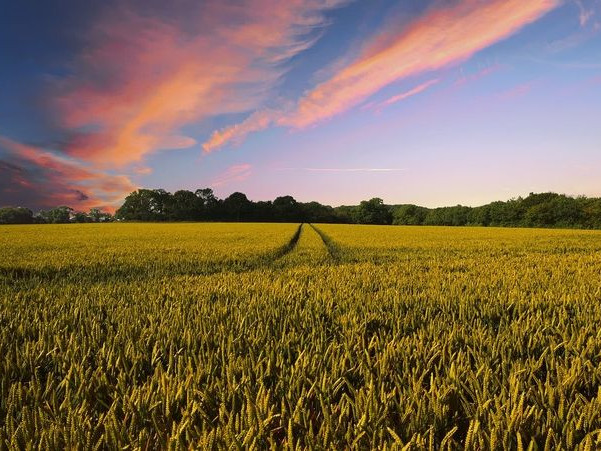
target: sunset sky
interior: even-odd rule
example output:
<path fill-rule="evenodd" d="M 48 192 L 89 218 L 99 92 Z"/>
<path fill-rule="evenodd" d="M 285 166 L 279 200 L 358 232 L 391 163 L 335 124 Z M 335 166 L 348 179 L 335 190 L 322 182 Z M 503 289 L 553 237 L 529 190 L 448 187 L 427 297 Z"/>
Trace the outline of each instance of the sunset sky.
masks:
<path fill-rule="evenodd" d="M 125 1 L 40 0 L 4 2 L 0 15 L 0 205 L 19 205 L 37 209 L 66 204 L 76 209 L 119 206 L 126 194 L 139 187 L 174 190 L 212 187 L 220 198 L 240 190 L 253 200 L 268 200 L 288 193 L 300 201 L 316 200 L 330 205 L 355 204 L 364 199 L 380 196 L 388 204 L 414 203 L 426 206 L 475 205 L 543 191 L 601 196 L 601 0 L 295 0 Z"/>

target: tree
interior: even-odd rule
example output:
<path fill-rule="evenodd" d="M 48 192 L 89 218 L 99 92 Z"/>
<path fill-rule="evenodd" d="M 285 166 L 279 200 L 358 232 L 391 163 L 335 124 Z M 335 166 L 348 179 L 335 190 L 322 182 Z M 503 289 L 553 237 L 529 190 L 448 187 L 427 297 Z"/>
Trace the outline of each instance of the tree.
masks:
<path fill-rule="evenodd" d="M 151 210 L 156 216 L 157 220 L 164 220 L 168 219 L 168 213 L 171 209 L 173 201 L 173 197 L 170 193 L 163 189 L 155 189 L 151 190 L 150 199 L 150 204 Z"/>
<path fill-rule="evenodd" d="M 69 223 L 73 212 L 73 209 L 67 206 L 60 206 L 55 208 L 45 211 L 40 212 L 40 216 L 48 223 Z"/>
<path fill-rule="evenodd" d="M 275 220 L 274 216 L 273 205 L 271 201 L 260 201 L 253 203 L 252 210 L 249 219 L 253 221 L 269 222 L 273 222 Z"/>
<path fill-rule="evenodd" d="M 468 224 L 470 225 L 489 226 L 491 222 L 490 212 L 490 208 L 487 206 L 482 206 L 480 207 L 473 208 L 469 211 L 468 220 Z"/>
<path fill-rule="evenodd" d="M 562 227 L 572 227 L 581 226 L 584 219 L 584 214 L 579 203 L 576 199 L 564 195 L 560 195 L 551 201 L 550 204 L 554 212 L 554 220 L 555 226 Z"/>
<path fill-rule="evenodd" d="M 31 210 L 21 207 L 4 207 L 0 209 L 0 224 L 30 224 L 34 222 L 33 214 Z"/>
<path fill-rule="evenodd" d="M 198 220 L 201 218 L 202 210 L 202 201 L 193 192 L 185 190 L 179 190 L 174 193 L 170 201 L 167 205 L 166 217 L 170 220 L 182 221 L 184 220 L 189 221 Z"/>
<path fill-rule="evenodd" d="M 332 207 L 323 205 L 317 202 L 311 202 L 307 203 L 299 204 L 303 212 L 304 222 L 327 223 L 336 222 L 337 217 L 333 208 Z"/>
<path fill-rule="evenodd" d="M 356 223 L 358 218 L 358 212 L 359 206 L 343 206 L 345 205 L 334 208 L 334 212 L 337 218 L 336 222 L 345 223 Z"/>
<path fill-rule="evenodd" d="M 110 222 L 114 220 L 113 216 L 109 213 L 108 212 L 104 212 L 97 208 L 92 208 L 89 213 L 88 216 L 92 222 Z"/>
<path fill-rule="evenodd" d="M 400 225 L 422 225 L 428 213 L 428 209 L 426 208 L 415 205 L 400 205 L 393 209 L 393 224 Z"/>
<path fill-rule="evenodd" d="M 297 201 L 291 196 L 290 195 L 278 197 L 273 201 L 273 208 L 275 219 L 276 221 L 285 222 L 299 222 L 303 220 L 303 213 Z"/>
<path fill-rule="evenodd" d="M 154 221 L 160 219 L 159 213 L 156 210 L 156 203 L 154 199 L 155 195 L 152 190 L 144 189 L 140 189 L 129 194 L 126 198 L 122 206 L 116 211 L 115 216 L 120 219 L 144 221 Z"/>
<path fill-rule="evenodd" d="M 90 219 L 94 222 L 100 222 L 101 219 L 104 214 L 102 213 L 100 209 L 96 208 L 91 208 L 89 213 L 88 215 Z"/>
<path fill-rule="evenodd" d="M 223 205 L 226 216 L 225 220 L 226 219 L 230 220 L 239 221 L 246 219 L 250 214 L 252 207 L 252 203 L 248 199 L 246 195 L 240 192 L 234 192 L 223 201 Z"/>
<path fill-rule="evenodd" d="M 219 201 L 214 194 L 212 189 L 208 188 L 201 189 L 197 189 L 194 193 L 198 200 L 198 208 L 200 209 L 199 216 L 200 219 L 209 220 L 213 220 L 217 219 L 219 203 Z"/>
<path fill-rule="evenodd" d="M 597 199 L 579 198 L 578 200 L 582 210 L 583 220 L 583 225 L 588 228 L 601 228 L 601 199 Z"/>
<path fill-rule="evenodd" d="M 214 204 L 218 201 L 212 189 L 208 188 L 204 188 L 202 189 L 198 189 L 195 191 L 195 195 L 201 200 L 203 204 Z"/>
<path fill-rule="evenodd" d="M 367 201 L 362 201 L 359 206 L 357 213 L 357 222 L 364 224 L 392 224 L 392 215 L 388 207 L 384 204 L 382 199 L 378 198 L 373 198 Z"/>
<path fill-rule="evenodd" d="M 73 221 L 77 223 L 81 223 L 92 222 L 92 220 L 86 213 L 80 212 L 75 212 L 73 216 Z"/>

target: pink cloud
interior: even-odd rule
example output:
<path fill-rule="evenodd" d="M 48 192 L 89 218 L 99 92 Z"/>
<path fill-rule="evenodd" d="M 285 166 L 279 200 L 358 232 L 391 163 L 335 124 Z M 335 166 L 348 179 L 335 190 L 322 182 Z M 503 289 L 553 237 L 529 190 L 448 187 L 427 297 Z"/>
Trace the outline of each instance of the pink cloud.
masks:
<path fill-rule="evenodd" d="M 223 173 L 212 180 L 211 186 L 215 188 L 230 184 L 233 182 L 239 182 L 247 179 L 251 174 L 252 170 L 252 166 L 249 164 L 238 164 L 230 167 Z"/>
<path fill-rule="evenodd" d="M 433 9 L 400 33 L 386 32 L 383 36 L 379 36 L 356 61 L 346 67 L 329 80 L 319 85 L 301 99 L 296 110 L 282 121 L 287 125 L 298 128 L 302 128 L 332 117 L 354 106 L 383 87 L 397 80 L 441 68 L 464 61 L 477 52 L 509 36 L 557 6 L 560 2 L 556 0 L 496 0 L 485 2 L 464 0 L 443 9 Z"/>
<path fill-rule="evenodd" d="M 210 138 L 203 145 L 204 152 L 209 153 L 231 141 L 235 143 L 240 143 L 250 133 L 262 130 L 270 126 L 280 113 L 276 111 L 266 109 L 257 111 L 250 115 L 247 119 L 240 123 L 213 132 Z"/>
<path fill-rule="evenodd" d="M 282 63 L 313 44 L 316 38 L 310 31 L 325 24 L 324 12 L 345 2 L 341 0 L 249 0 L 242 2 L 207 2 L 192 10 L 181 12 L 175 20 L 144 16 L 130 10 L 121 10 L 100 20 L 90 33 L 87 49 L 73 63 L 74 76 L 63 79 L 58 84 L 59 93 L 54 104 L 63 127 L 73 133 L 66 150 L 69 154 L 103 167 L 118 167 L 141 161 L 148 155 L 159 150 L 187 148 L 197 144 L 193 138 L 181 135 L 179 131 L 184 125 L 222 114 L 247 111 L 259 107 L 284 71 Z"/>
<path fill-rule="evenodd" d="M 100 207 L 109 211 L 113 211 L 125 195 L 137 188 L 127 176 L 112 174 L 100 171 L 83 162 L 70 157 L 61 156 L 37 147 L 20 143 L 0 135 L 0 147 L 10 154 L 12 163 L 3 165 L 2 169 L 9 183 L 3 192 L 11 192 L 13 197 L 31 198 L 33 202 L 44 207 L 54 207 L 58 205 L 67 205 L 77 209 L 86 210 L 93 207 Z"/>
<path fill-rule="evenodd" d="M 433 8 L 406 28 L 390 27 L 367 42 L 362 52 L 355 59 L 347 58 L 351 62 L 339 67 L 331 77 L 306 93 L 294 108 L 266 117 L 261 113 L 257 113 L 265 119 L 257 122 L 251 115 L 248 122 L 226 128 L 213 135 L 205 145 L 212 150 L 229 142 L 242 139 L 247 133 L 274 125 L 296 128 L 305 128 L 333 117 L 359 104 L 384 87 L 394 82 L 456 64 L 466 60 L 479 51 L 513 34 L 528 24 L 536 20 L 560 4 L 560 0 L 494 0 L 483 2 L 476 0 L 460 0 L 442 8 Z"/>
<path fill-rule="evenodd" d="M 6 192 L 16 186 L 36 191 L 43 205 L 48 206 L 64 203 L 80 208 L 100 202 L 115 206 L 134 186 L 126 175 L 114 175 L 109 171 L 129 169 L 132 174 L 147 175 L 152 171 L 143 164 L 147 156 L 160 150 L 183 149 L 197 145 L 196 140 L 182 132 L 183 127 L 218 115 L 250 111 L 261 106 L 287 68 L 286 61 L 313 45 L 319 36 L 318 29 L 327 25 L 325 12 L 350 0 L 243 0 L 234 2 L 211 0 L 182 7 L 182 3 L 170 5 L 168 13 L 154 14 L 149 6 L 139 9 L 124 2 L 97 18 L 85 37 L 85 47 L 71 62 L 68 76 L 55 78 L 46 97 L 53 119 L 66 137 L 59 154 L 2 138 L 1 144 L 21 165 L 3 164 L 2 168 L 15 182 L 1 188 Z M 34 195 L 26 198 L 36 202 Z"/>
<path fill-rule="evenodd" d="M 426 90 L 432 86 L 439 83 L 441 81 L 438 79 L 434 79 L 425 82 L 407 91 L 397 95 L 391 97 L 373 106 L 374 108 L 379 109 L 385 108 L 385 107 L 403 100 L 418 94 Z"/>

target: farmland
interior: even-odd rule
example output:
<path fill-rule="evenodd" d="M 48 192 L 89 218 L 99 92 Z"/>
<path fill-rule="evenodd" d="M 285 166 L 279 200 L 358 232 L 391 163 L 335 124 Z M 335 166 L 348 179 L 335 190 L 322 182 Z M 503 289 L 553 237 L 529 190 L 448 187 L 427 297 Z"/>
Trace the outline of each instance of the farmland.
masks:
<path fill-rule="evenodd" d="M 0 237 L 0 449 L 124 448 L 345 449 L 595 449 L 601 442 L 601 232 L 564 230 L 285 224 L 210 224 L 85 224 L 2 227 Z"/>

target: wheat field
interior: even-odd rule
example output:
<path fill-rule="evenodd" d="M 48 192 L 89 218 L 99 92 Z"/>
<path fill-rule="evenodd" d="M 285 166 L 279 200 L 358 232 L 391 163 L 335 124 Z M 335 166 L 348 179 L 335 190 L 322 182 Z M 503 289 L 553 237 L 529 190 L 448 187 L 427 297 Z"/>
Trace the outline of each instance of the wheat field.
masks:
<path fill-rule="evenodd" d="M 541 449 L 598 449 L 601 439 L 601 232 L 560 230 L 288 224 L 95 224 L 2 227 L 0 233 L 0 449 Z"/>

